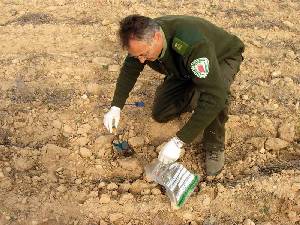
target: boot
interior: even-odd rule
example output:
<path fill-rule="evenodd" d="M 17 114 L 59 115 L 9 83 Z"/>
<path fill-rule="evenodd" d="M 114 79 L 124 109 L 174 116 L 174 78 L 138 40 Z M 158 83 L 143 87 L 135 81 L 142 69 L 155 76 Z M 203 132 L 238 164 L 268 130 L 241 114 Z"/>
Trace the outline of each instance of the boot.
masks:
<path fill-rule="evenodd" d="M 219 174 L 222 170 L 224 166 L 224 150 L 220 151 L 214 149 L 212 150 L 206 150 L 206 162 L 205 160 L 206 168 L 206 174 L 209 176 L 215 176 Z"/>

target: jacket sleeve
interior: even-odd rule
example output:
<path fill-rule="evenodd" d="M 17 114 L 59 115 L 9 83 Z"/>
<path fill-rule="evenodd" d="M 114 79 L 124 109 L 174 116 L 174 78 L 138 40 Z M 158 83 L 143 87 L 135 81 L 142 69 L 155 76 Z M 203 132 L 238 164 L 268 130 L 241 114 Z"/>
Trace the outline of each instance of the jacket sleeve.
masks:
<path fill-rule="evenodd" d="M 143 70 L 144 66 L 145 65 L 141 63 L 136 59 L 132 57 L 128 56 L 125 59 L 118 78 L 117 81 L 116 87 L 111 105 L 112 106 L 116 106 L 122 109 L 128 97 L 130 92 L 133 88 L 141 71 Z"/>
<path fill-rule="evenodd" d="M 221 76 L 220 69 L 213 45 L 207 41 L 204 41 L 192 47 L 190 53 L 186 58 L 185 62 L 187 70 L 200 93 L 200 96 L 198 100 L 197 105 L 191 117 L 181 130 L 177 131 L 177 136 L 186 143 L 192 142 L 217 116 L 221 110 L 225 107 L 225 103 L 228 95 L 225 87 L 224 78 Z"/>

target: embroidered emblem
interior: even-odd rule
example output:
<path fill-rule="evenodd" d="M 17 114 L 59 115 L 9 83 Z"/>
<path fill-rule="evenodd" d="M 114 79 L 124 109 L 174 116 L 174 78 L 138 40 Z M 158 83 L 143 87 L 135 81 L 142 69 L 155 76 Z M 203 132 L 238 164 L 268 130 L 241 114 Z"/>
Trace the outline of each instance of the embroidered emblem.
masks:
<path fill-rule="evenodd" d="M 189 53 L 190 51 L 190 46 L 188 44 L 176 37 L 175 37 L 172 44 L 172 48 L 178 53 L 181 55 L 185 55 Z"/>
<path fill-rule="evenodd" d="M 209 71 L 209 60 L 206 58 L 200 58 L 193 60 L 193 62 L 191 64 L 191 68 L 193 72 L 196 76 L 200 78 L 204 78 L 208 75 Z"/>
<path fill-rule="evenodd" d="M 177 48 L 180 52 L 182 45 L 178 43 L 176 43 L 175 42 L 174 47 Z"/>

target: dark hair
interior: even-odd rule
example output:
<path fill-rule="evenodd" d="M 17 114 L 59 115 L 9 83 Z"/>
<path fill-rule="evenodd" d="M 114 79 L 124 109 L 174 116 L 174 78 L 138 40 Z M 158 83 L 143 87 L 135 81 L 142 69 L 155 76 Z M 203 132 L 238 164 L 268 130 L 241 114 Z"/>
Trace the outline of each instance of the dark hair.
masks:
<path fill-rule="evenodd" d="M 150 40 L 151 37 L 153 37 L 154 33 L 159 30 L 160 27 L 159 24 L 152 19 L 148 17 L 143 16 L 136 14 L 134 14 L 126 17 L 120 21 L 120 25 L 118 34 L 119 34 L 120 41 L 123 48 L 128 48 L 129 46 L 129 39 L 146 40 Z"/>

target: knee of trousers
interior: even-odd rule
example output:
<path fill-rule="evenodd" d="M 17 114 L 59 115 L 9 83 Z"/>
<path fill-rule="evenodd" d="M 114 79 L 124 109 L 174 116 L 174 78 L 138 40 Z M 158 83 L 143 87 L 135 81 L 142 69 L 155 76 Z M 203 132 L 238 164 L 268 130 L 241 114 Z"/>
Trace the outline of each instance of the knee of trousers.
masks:
<path fill-rule="evenodd" d="M 160 123 L 164 123 L 170 120 L 164 116 L 163 113 L 162 113 L 158 111 L 153 110 L 152 113 L 152 117 L 155 121 Z"/>

